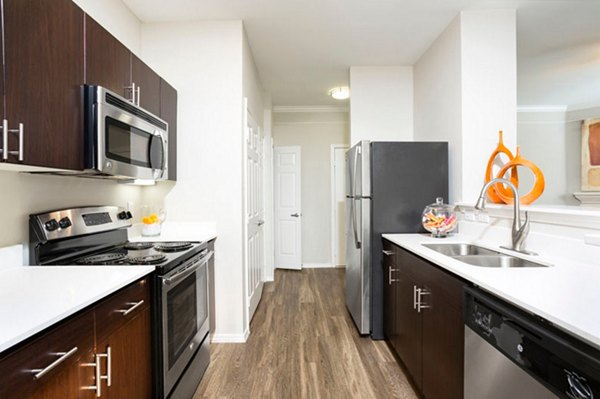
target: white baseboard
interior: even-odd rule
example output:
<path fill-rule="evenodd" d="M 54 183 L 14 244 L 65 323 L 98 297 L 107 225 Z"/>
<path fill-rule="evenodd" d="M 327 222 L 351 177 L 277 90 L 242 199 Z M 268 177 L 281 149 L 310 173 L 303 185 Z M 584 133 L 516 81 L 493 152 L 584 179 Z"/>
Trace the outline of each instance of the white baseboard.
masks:
<path fill-rule="evenodd" d="M 302 266 L 302 268 L 331 268 L 336 267 L 329 263 L 303 263 Z"/>
<path fill-rule="evenodd" d="M 274 280 L 274 274 L 272 274 L 268 273 L 270 274 L 265 274 L 263 277 L 263 281 L 266 282 L 273 282 Z"/>
<path fill-rule="evenodd" d="M 243 334 L 211 334 L 211 343 L 245 343 L 247 340 L 250 332 L 248 328 Z"/>

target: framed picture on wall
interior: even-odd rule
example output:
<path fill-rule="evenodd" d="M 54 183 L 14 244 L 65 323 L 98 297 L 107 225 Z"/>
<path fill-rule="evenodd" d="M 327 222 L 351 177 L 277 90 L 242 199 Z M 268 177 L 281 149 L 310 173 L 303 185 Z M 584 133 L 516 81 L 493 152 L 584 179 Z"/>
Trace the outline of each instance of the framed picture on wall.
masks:
<path fill-rule="evenodd" d="M 581 172 L 581 187 L 582 191 L 600 191 L 600 118 L 584 120 L 582 124 L 582 140 L 581 163 L 582 167 Z"/>

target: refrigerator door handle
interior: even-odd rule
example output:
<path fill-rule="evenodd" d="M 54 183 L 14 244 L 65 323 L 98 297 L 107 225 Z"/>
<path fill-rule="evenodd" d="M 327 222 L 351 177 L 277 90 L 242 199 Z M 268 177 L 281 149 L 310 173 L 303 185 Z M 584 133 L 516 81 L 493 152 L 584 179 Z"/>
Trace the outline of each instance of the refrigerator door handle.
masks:
<path fill-rule="evenodd" d="M 357 249 L 361 249 L 361 241 L 359 240 L 356 213 L 356 208 L 357 208 L 355 204 L 356 199 L 352 199 L 352 210 L 353 222 L 353 226 L 355 241 L 355 245 Z"/>

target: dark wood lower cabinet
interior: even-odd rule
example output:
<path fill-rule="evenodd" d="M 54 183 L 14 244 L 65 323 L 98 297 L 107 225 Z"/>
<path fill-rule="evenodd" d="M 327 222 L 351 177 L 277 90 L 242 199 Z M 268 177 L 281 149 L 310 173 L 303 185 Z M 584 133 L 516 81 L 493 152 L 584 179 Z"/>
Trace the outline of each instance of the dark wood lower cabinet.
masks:
<path fill-rule="evenodd" d="M 117 399 L 123 398 L 134 399 L 143 399 L 150 398 L 152 389 L 151 382 L 150 330 L 150 311 L 148 307 L 143 312 L 112 334 L 103 342 L 98 345 L 97 350 L 104 352 L 110 347 L 111 351 L 111 386 L 105 388 L 106 392 L 102 397 Z"/>
<path fill-rule="evenodd" d="M 0 399 L 36 398 L 41 399 L 109 398 L 118 399 L 146 399 L 152 397 L 151 364 L 151 336 L 149 296 L 149 285 L 146 278 L 127 287 L 79 314 L 50 328 L 39 336 L 11 351 L 0 355 Z M 47 367 L 66 353 L 70 353 L 62 362 L 53 367 Z M 106 378 L 96 379 L 97 372 L 102 376 L 111 376 L 110 388 Z M 46 368 L 50 369 L 35 379 L 34 375 Z M 133 304 L 144 299 L 142 304 L 131 310 Z M 98 396 L 97 383 L 101 384 Z M 107 355 L 110 347 L 110 361 Z"/>
<path fill-rule="evenodd" d="M 384 240 L 384 248 L 393 253 L 389 265 L 383 266 L 393 268 L 390 288 L 386 289 L 386 319 L 386 337 L 408 371 L 413 382 L 424 397 L 428 399 L 458 399 L 463 397 L 464 335 L 462 300 L 464 282 L 458 278 L 411 253 Z"/>

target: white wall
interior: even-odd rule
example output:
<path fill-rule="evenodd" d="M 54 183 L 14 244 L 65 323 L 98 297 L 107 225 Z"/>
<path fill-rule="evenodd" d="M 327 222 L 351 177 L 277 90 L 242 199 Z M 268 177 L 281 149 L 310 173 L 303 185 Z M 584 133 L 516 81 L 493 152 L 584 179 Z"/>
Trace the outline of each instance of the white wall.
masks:
<path fill-rule="evenodd" d="M 498 131 L 503 130 L 504 143 L 509 148 L 514 149 L 516 145 L 517 90 L 516 63 L 517 50 L 516 45 L 516 12 L 512 10 L 492 10 L 490 11 L 466 11 L 461 13 L 462 113 L 462 151 L 463 156 L 462 171 L 463 176 L 461 200 L 476 200 L 484 182 L 485 170 L 490 153 L 496 148 L 498 140 Z"/>
<path fill-rule="evenodd" d="M 460 22 L 460 17 L 456 17 L 451 23 L 440 35 L 414 66 L 414 140 L 419 141 L 449 141 L 449 203 L 456 202 L 460 195 L 462 184 L 462 106 Z"/>
<path fill-rule="evenodd" d="M 121 0 L 73 0 L 82 10 L 88 14 L 132 51 L 135 55 L 140 55 L 141 43 L 141 22 Z"/>
<path fill-rule="evenodd" d="M 216 326 L 213 334 L 223 339 L 240 340 L 246 329 L 244 318 L 244 288 L 242 270 L 242 212 L 242 119 L 243 29 L 241 21 L 195 21 L 197 22 L 145 24 L 142 28 L 142 57 L 178 90 L 178 180 L 176 184 L 162 183 L 156 187 L 147 189 L 149 195 L 158 200 L 163 199 L 170 220 L 185 221 L 216 221 L 218 236 L 216 243 L 215 272 L 215 298 Z"/>
<path fill-rule="evenodd" d="M 352 66 L 350 70 L 350 113 L 351 135 L 350 142 L 354 144 L 361 140 L 396 141 L 411 141 L 413 137 L 413 66 L 375 67 L 368 67 Z"/>
<path fill-rule="evenodd" d="M 301 146 L 301 154 L 302 250 L 302 263 L 316 265 L 331 264 L 331 187 L 330 164 L 330 149 L 332 144 L 349 144 L 349 137 L 348 114 L 344 112 L 322 113 L 285 113 L 275 112 L 273 123 L 273 138 L 275 146 Z"/>
<path fill-rule="evenodd" d="M 448 141 L 450 153 L 450 202 L 467 201 L 476 198 L 482 186 L 488 158 L 497 145 L 498 130 L 504 130 L 504 142 L 510 149 L 516 146 L 516 18 L 514 10 L 494 10 L 490 11 L 463 11 L 444 31 L 415 65 L 415 139 Z"/>

